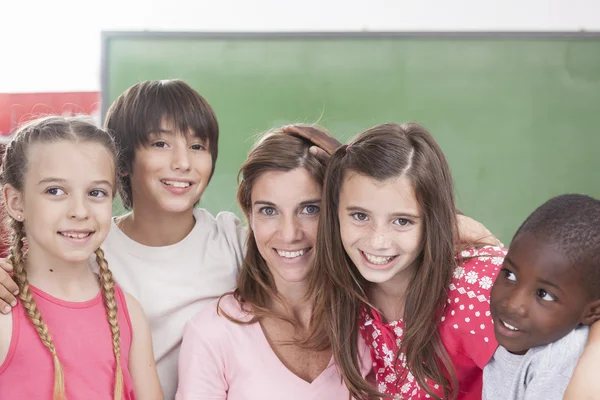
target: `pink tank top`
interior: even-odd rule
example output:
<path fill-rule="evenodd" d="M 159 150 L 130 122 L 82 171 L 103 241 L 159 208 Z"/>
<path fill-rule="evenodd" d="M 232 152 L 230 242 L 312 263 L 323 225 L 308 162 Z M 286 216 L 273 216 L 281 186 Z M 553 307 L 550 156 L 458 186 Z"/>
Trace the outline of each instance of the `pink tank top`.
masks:
<path fill-rule="evenodd" d="M 69 302 L 58 299 L 34 287 L 31 287 L 34 299 L 47 325 L 64 371 L 66 396 L 68 400 L 106 400 L 113 399 L 115 372 L 115 362 L 110 328 L 101 294 L 86 302 Z M 23 306 L 20 302 L 13 310 L 13 325 L 11 342 L 6 359 L 0 367 L 0 399 L 52 399 L 54 377 L 52 356 L 41 340 L 36 330 L 26 314 Z M 129 352 L 132 340 L 132 330 L 123 292 L 119 287 L 115 286 L 115 296 L 117 300 L 119 326 L 121 335 L 121 360 L 124 382 L 124 400 L 134 400 L 133 384 L 128 368 Z"/>

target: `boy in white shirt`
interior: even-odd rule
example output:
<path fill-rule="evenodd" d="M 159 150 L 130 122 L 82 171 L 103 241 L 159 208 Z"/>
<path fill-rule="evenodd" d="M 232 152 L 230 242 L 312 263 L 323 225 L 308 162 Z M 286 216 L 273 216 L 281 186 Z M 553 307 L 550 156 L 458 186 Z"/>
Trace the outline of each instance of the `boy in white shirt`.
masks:
<path fill-rule="evenodd" d="M 113 136 L 120 152 L 119 165 L 121 180 L 120 196 L 125 207 L 132 212 L 114 220 L 112 228 L 103 246 L 116 280 L 127 291 L 140 300 L 151 326 L 157 368 L 166 400 L 174 398 L 177 386 L 178 355 L 185 323 L 200 311 L 206 303 L 234 287 L 238 269 L 243 257 L 245 230 L 236 216 L 228 212 L 219 213 L 215 218 L 205 209 L 194 209 L 212 176 L 217 157 L 219 129 L 215 115 L 209 104 L 193 89 L 181 80 L 147 81 L 134 85 L 117 98 L 108 111 L 104 125 Z"/>

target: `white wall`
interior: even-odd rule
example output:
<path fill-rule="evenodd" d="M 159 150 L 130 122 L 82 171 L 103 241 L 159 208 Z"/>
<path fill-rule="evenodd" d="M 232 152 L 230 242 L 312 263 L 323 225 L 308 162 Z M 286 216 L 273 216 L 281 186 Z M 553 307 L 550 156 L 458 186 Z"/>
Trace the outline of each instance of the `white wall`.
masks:
<path fill-rule="evenodd" d="M 0 0 L 0 92 L 65 91 L 99 91 L 100 35 L 101 30 L 169 30 L 192 31 L 552 31 L 600 31 L 600 0 L 321 0 L 94 0 L 38 0 L 28 1 Z"/>

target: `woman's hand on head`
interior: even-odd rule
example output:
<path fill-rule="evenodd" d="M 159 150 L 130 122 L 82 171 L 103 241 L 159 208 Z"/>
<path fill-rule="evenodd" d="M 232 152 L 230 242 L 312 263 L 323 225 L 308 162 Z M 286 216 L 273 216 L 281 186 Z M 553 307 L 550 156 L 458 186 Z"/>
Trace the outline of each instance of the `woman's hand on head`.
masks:
<path fill-rule="evenodd" d="M 18 295 L 18 287 L 10 274 L 13 270 L 13 267 L 9 260 L 4 258 L 5 259 L 0 259 L 0 312 L 4 314 L 9 314 L 12 308 L 17 305 L 16 295 Z"/>
<path fill-rule="evenodd" d="M 458 213 L 457 218 L 459 239 L 460 243 L 468 243 L 497 246 L 503 246 L 503 244 L 481 223 L 467 216 Z"/>

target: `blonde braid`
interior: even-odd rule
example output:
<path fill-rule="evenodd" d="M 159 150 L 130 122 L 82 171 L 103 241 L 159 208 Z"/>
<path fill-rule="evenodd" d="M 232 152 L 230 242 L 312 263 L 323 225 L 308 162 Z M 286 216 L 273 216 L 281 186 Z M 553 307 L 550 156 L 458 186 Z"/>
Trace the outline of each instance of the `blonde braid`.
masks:
<path fill-rule="evenodd" d="M 121 365 L 120 348 L 120 331 L 117 314 L 118 309 L 115 297 L 114 287 L 115 283 L 111 272 L 108 267 L 108 263 L 104 257 L 104 252 L 100 248 L 95 251 L 96 257 L 96 261 L 99 267 L 100 284 L 109 323 L 111 328 L 113 347 L 116 363 L 116 371 L 114 393 L 114 400 L 121 400 L 123 391 L 123 377 Z"/>
<path fill-rule="evenodd" d="M 24 307 L 29 318 L 43 343 L 48 349 L 53 357 L 54 367 L 54 379 L 53 400 L 65 400 L 65 388 L 63 368 L 57 355 L 57 353 L 47 326 L 43 320 L 31 293 L 26 271 L 24 267 L 23 254 L 23 239 L 25 235 L 23 222 L 14 221 L 11 223 L 13 230 L 13 241 L 9 258 L 14 268 L 14 277 L 19 288 L 19 297 Z"/>

